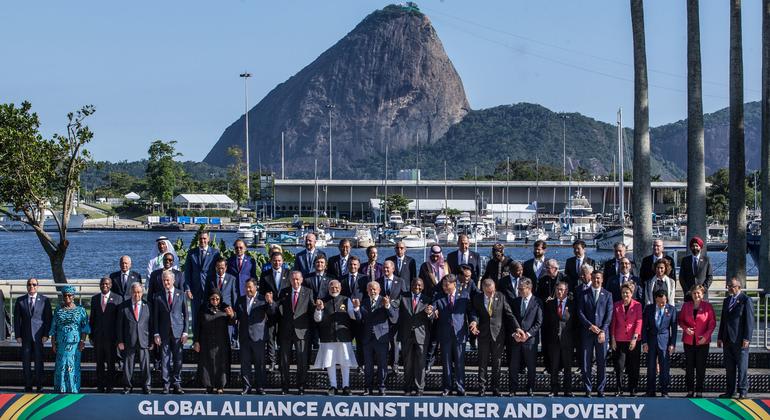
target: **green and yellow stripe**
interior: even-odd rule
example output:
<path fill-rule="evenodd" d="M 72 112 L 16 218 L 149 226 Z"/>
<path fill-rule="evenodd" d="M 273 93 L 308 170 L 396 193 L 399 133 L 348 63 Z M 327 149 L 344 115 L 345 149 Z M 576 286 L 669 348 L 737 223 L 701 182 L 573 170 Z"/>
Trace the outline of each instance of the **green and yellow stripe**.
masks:
<path fill-rule="evenodd" d="M 63 409 L 71 405 L 85 396 L 80 394 L 69 395 L 47 394 L 0 394 L 0 409 L 5 409 L 0 416 L 0 420 L 25 420 L 42 419 Z M 13 397 L 18 397 L 6 409 L 5 406 Z"/>

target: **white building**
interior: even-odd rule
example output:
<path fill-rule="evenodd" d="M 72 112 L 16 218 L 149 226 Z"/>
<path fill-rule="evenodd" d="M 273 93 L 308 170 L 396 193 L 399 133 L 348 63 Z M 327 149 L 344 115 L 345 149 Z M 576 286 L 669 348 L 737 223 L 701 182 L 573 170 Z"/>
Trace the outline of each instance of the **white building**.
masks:
<path fill-rule="evenodd" d="M 519 222 L 529 222 L 534 218 L 536 211 L 535 204 L 488 204 L 485 206 L 486 214 L 492 216 L 501 223 L 506 223 L 506 221 L 512 223 Z"/>
<path fill-rule="evenodd" d="M 178 208 L 190 210 L 228 210 L 235 211 L 237 207 L 236 203 L 226 195 L 222 194 L 180 194 L 172 200 L 173 204 Z"/>
<path fill-rule="evenodd" d="M 408 205 L 409 212 L 413 212 L 417 210 L 419 200 L 419 208 L 420 212 L 439 213 L 448 208 L 464 212 L 474 213 L 476 210 L 474 200 L 456 199 L 445 200 L 443 199 L 422 199 L 418 200 L 412 200 Z M 378 198 L 370 198 L 370 207 L 376 220 L 381 217 L 382 210 L 380 207 L 382 201 Z"/>

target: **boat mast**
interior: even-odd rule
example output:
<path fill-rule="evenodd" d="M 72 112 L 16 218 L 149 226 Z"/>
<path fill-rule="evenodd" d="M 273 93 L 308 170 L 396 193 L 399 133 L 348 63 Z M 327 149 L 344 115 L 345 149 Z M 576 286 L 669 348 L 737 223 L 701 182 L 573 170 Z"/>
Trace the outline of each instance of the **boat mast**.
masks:
<path fill-rule="evenodd" d="M 448 219 L 448 200 L 447 179 L 447 164 L 445 159 L 444 162 L 444 194 L 445 196 L 444 211 Z"/>
<path fill-rule="evenodd" d="M 318 186 L 317 163 L 317 159 L 314 159 L 314 191 L 315 195 L 314 202 L 314 231 L 318 229 L 318 203 L 319 197 Z"/>
<path fill-rule="evenodd" d="M 510 202 L 509 198 L 510 170 L 510 157 L 507 157 L 507 169 L 506 192 L 506 207 L 505 211 L 506 217 L 506 232 L 508 232 L 509 228 L 509 217 L 510 219 L 509 210 Z"/>
<path fill-rule="evenodd" d="M 618 132 L 618 159 L 619 195 L 619 215 L 621 227 L 625 227 L 625 213 L 624 178 L 623 145 L 622 111 L 623 108 L 619 109 L 617 114 Z"/>
<path fill-rule="evenodd" d="M 478 250 L 478 243 L 479 239 L 477 234 L 478 230 L 479 216 L 478 188 L 478 183 L 477 166 L 474 166 L 474 183 L 475 189 L 474 198 L 475 208 L 476 222 L 477 226 L 474 229 L 473 233 L 476 237 L 476 241 L 474 243 L 474 251 L 477 252 Z"/>

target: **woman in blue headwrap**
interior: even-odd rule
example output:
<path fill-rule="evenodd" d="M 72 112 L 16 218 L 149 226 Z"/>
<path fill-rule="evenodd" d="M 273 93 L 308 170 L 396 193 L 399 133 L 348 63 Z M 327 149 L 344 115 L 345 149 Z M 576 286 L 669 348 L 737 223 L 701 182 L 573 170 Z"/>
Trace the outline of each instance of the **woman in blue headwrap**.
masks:
<path fill-rule="evenodd" d="M 54 391 L 58 393 L 78 393 L 80 386 L 80 373 L 81 353 L 85 345 L 86 334 L 90 332 L 87 314 L 83 307 L 75 304 L 74 299 L 76 291 L 73 286 L 65 286 L 62 290 L 62 299 L 61 304 L 54 313 L 50 333 L 52 348 L 56 355 L 56 361 L 54 375 Z"/>

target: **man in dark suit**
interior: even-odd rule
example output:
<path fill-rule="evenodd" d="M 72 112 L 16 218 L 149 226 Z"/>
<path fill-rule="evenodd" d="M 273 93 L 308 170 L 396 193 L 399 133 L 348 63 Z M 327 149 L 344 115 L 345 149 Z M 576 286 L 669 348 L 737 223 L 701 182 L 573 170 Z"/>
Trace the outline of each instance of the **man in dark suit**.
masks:
<path fill-rule="evenodd" d="M 510 307 L 513 308 L 513 302 L 518 296 L 518 288 L 520 281 L 524 279 L 523 274 L 523 265 L 518 261 L 512 261 L 509 270 L 509 274 L 503 277 L 497 285 L 496 283 L 496 290 L 502 293 Z"/>
<path fill-rule="evenodd" d="M 154 302 L 154 298 L 157 293 L 163 293 L 164 289 L 162 278 L 162 273 L 166 271 L 171 271 L 175 277 L 174 288 L 187 291 L 183 273 L 173 267 L 174 261 L 174 255 L 170 253 L 165 253 L 162 259 L 163 267 L 152 272 L 146 283 L 147 289 L 146 297 L 147 301 L 150 305 Z"/>
<path fill-rule="evenodd" d="M 545 271 L 545 254 L 547 247 L 546 241 L 538 240 L 533 243 L 533 258 L 528 260 L 523 263 L 523 276 L 531 280 L 533 291 L 537 290 L 537 282 L 540 277 Z"/>
<path fill-rule="evenodd" d="M 365 294 L 366 296 L 366 286 L 369 281 L 367 277 L 359 272 L 360 268 L 360 259 L 352 254 L 348 260 L 348 273 L 340 279 L 341 285 L 341 294 L 352 299 L 355 298 L 362 299 Z"/>
<path fill-rule="evenodd" d="M 697 284 L 701 285 L 705 288 L 704 299 L 708 301 L 708 291 L 713 279 L 712 270 L 709 257 L 703 254 L 702 249 L 704 244 L 702 239 L 696 236 L 691 239 L 689 246 L 692 254 L 684 257 L 682 261 L 681 270 L 679 279 L 684 295 L 684 302 L 691 301 L 692 298 L 689 292 L 691 287 Z M 675 280 L 674 276 L 668 276 Z M 672 273 L 674 271 L 672 264 Z"/>
<path fill-rule="evenodd" d="M 289 388 L 289 366 L 293 349 L 297 367 L 296 376 L 298 390 L 298 395 L 303 395 L 306 375 L 308 369 L 309 333 L 311 327 L 314 323 L 313 314 L 315 309 L 312 290 L 303 286 L 303 277 L 301 271 L 291 271 L 290 280 L 290 287 L 283 289 L 278 300 L 280 355 L 280 363 L 282 395 L 287 393 Z"/>
<path fill-rule="evenodd" d="M 469 249 L 470 242 L 468 236 L 465 234 L 459 234 L 457 244 L 458 249 L 452 252 L 447 255 L 447 262 L 452 273 L 456 274 L 460 274 L 461 265 L 467 265 L 471 266 L 473 275 L 472 276 L 474 282 L 478 281 L 480 274 L 480 270 L 481 260 L 479 254 Z"/>
<path fill-rule="evenodd" d="M 261 296 L 271 292 L 274 299 L 279 296 L 281 291 L 291 286 L 290 275 L 290 271 L 284 267 L 283 260 L 283 256 L 281 252 L 273 252 L 270 257 L 271 259 L 271 268 L 262 272 L 260 276 L 259 285 L 258 289 Z M 279 315 L 275 312 L 269 316 L 267 327 L 267 370 L 270 371 L 276 370 L 279 363 L 278 352 L 278 331 Z"/>
<path fill-rule="evenodd" d="M 264 294 L 258 294 L 256 279 L 249 279 L 245 284 L 245 295 L 239 297 L 236 301 L 235 307 L 238 326 L 240 346 L 241 374 L 243 385 L 241 394 L 246 395 L 252 390 L 259 395 L 264 395 L 265 377 L 264 367 L 265 347 L 268 335 L 269 316 L 275 312 L 276 308 L 273 299 L 273 294 L 270 290 Z M 253 368 L 257 373 L 252 377 Z"/>
<path fill-rule="evenodd" d="M 532 292 L 532 282 L 528 279 L 523 279 L 520 283 L 518 289 L 519 296 L 514 301 L 512 311 L 522 331 L 514 335 L 514 339 L 509 356 L 509 384 L 511 395 L 515 396 L 518 389 L 518 377 L 523 360 L 527 370 L 527 396 L 533 396 L 535 381 L 535 373 L 538 339 L 543 319 L 541 302 Z"/>
<path fill-rule="evenodd" d="M 378 395 L 385 395 L 385 384 L 388 348 L 390 340 L 390 326 L 397 323 L 399 311 L 396 302 L 392 302 L 388 296 L 380 294 L 380 283 L 371 280 L 367 287 L 367 294 L 361 302 L 357 299 L 352 300 L 356 318 L 361 324 L 362 331 L 361 335 L 365 365 L 364 396 L 372 395 L 374 387 L 378 388 Z M 375 362 L 377 366 L 377 373 L 375 378 L 374 367 Z"/>
<path fill-rule="evenodd" d="M 471 333 L 478 337 L 479 359 L 479 377 L 480 387 L 479 396 L 484 396 L 488 387 L 492 389 L 493 396 L 500 397 L 500 374 L 501 362 L 508 331 L 522 333 L 520 327 L 503 295 L 496 291 L 494 279 L 486 278 L 482 284 L 483 293 L 478 294 L 472 298 L 472 320 L 469 326 Z M 487 367 L 492 364 L 492 382 L 488 382 Z"/>
<path fill-rule="evenodd" d="M 361 265 L 360 272 L 365 275 L 371 280 L 377 279 L 382 277 L 382 264 L 377 261 L 378 250 L 377 250 L 376 246 L 369 246 L 366 250 L 368 261 Z"/>
<path fill-rule="evenodd" d="M 592 361 L 596 360 L 597 368 L 596 389 L 599 397 L 603 397 L 606 383 L 606 356 L 608 348 L 609 330 L 612 314 L 612 295 L 602 287 L 603 283 L 603 272 L 593 270 L 591 287 L 583 292 L 578 298 L 578 311 L 581 328 L 581 354 L 583 377 L 583 381 L 587 398 L 590 398 L 593 383 L 592 366 Z"/>
<path fill-rule="evenodd" d="M 241 296 L 245 295 L 246 281 L 251 278 L 258 278 L 257 271 L 262 271 L 257 266 L 256 260 L 251 256 L 246 253 L 247 249 L 246 243 L 242 239 L 237 239 L 234 243 L 234 254 L 227 259 L 226 272 L 236 278 L 236 286 L 237 296 Z M 277 292 L 273 295 L 277 296 Z"/>
<path fill-rule="evenodd" d="M 578 324 L 577 309 L 573 299 L 569 297 L 570 289 L 568 283 L 562 281 L 556 284 L 555 293 L 555 298 L 545 303 L 543 311 L 543 327 L 541 331 L 543 341 L 548 343 L 546 346 L 549 352 L 551 382 L 550 380 L 551 390 L 548 396 L 552 397 L 557 395 L 559 391 L 558 373 L 560 369 L 564 369 L 563 378 L 563 388 L 564 396 L 572 396 L 571 386 L 572 382 L 572 367 Z"/>
<path fill-rule="evenodd" d="M 332 278 L 337 279 L 341 279 L 348 274 L 348 265 L 350 257 L 351 257 L 350 252 L 352 248 L 350 240 L 346 238 L 340 240 L 339 245 L 338 243 L 339 254 L 329 258 L 327 266 L 327 271 Z"/>
<path fill-rule="evenodd" d="M 184 394 L 181 385 L 182 353 L 183 346 L 187 340 L 188 318 L 188 311 L 184 292 L 174 287 L 175 275 L 167 270 L 162 276 L 165 292 L 156 294 L 152 307 L 152 330 L 154 334 L 154 343 L 161 348 L 161 370 L 163 382 L 163 394 L 168 394 L 172 385 L 174 394 Z M 220 259 L 223 272 L 226 261 Z"/>
<path fill-rule="evenodd" d="M 618 242 L 613 245 L 614 254 L 614 258 L 609 260 L 604 263 L 603 268 L 603 279 L 607 280 L 616 276 L 620 273 L 621 265 L 621 259 L 625 257 L 627 249 L 625 244 L 622 242 Z M 631 273 L 633 274 L 635 270 L 634 264 L 632 260 Z"/>
<path fill-rule="evenodd" d="M 221 292 L 222 303 L 233 308 L 238 296 L 238 281 L 236 277 L 231 274 L 227 273 L 227 260 L 221 257 L 215 261 L 215 274 L 210 280 L 207 293 L 216 288 Z M 237 338 L 231 336 L 234 340 Z"/>
<path fill-rule="evenodd" d="M 117 373 L 115 369 L 117 337 L 117 320 L 118 308 L 123 301 L 123 297 L 111 292 L 111 277 L 102 277 L 99 287 L 101 292 L 92 296 L 89 316 L 90 338 L 96 356 L 96 372 L 98 392 L 112 392 Z"/>
<path fill-rule="evenodd" d="M 413 258 L 406 255 L 406 247 L 403 242 L 399 240 L 396 243 L 394 247 L 395 255 L 386 258 L 386 261 L 392 261 L 395 267 L 394 272 L 395 276 L 405 280 L 407 288 L 412 279 L 418 275 L 416 264 L 416 262 Z"/>
<path fill-rule="evenodd" d="M 37 278 L 29 278 L 26 284 L 27 294 L 17 297 L 14 308 L 14 332 L 17 342 L 21 344 L 23 373 L 25 382 L 25 392 L 31 392 L 33 383 L 39 393 L 42 389 L 43 373 L 44 366 L 43 361 L 43 345 L 49 338 L 49 334 L 52 318 L 52 311 L 50 301 L 47 297 L 37 292 L 39 284 Z M 31 365 L 33 361 L 35 365 L 34 376 L 33 375 Z"/>
<path fill-rule="evenodd" d="M 137 282 L 130 286 L 131 298 L 124 301 L 118 309 L 117 320 L 117 332 L 118 350 L 122 352 L 124 361 L 123 366 L 124 388 L 123 393 L 127 394 L 131 392 L 132 385 L 131 381 L 134 371 L 135 359 L 138 354 L 140 369 L 143 374 L 143 394 L 150 394 L 151 376 L 148 350 L 152 344 L 150 340 L 150 323 L 151 315 L 149 307 L 142 301 L 143 291 L 141 284 Z"/>
<path fill-rule="evenodd" d="M 581 239 L 576 239 L 572 245 L 574 256 L 567 259 L 564 268 L 564 275 L 566 276 L 570 291 L 574 290 L 577 286 L 580 280 L 581 269 L 582 265 L 587 264 L 593 266 L 595 265 L 595 261 L 585 255 L 586 242 Z"/>
<path fill-rule="evenodd" d="M 741 292 L 741 281 L 734 276 L 726 282 L 728 295 L 723 302 L 719 328 L 717 345 L 723 349 L 727 383 L 726 393 L 720 395 L 720 398 L 733 398 L 735 394 L 737 377 L 737 387 L 740 399 L 748 398 L 748 377 L 747 377 L 750 342 L 753 336 L 753 331 L 755 323 L 752 301 L 747 295 Z"/>
<path fill-rule="evenodd" d="M 668 397 L 668 389 L 670 382 L 670 358 L 674 351 L 677 333 L 677 313 L 675 307 L 668 303 L 666 290 L 659 290 L 654 294 L 655 304 L 646 306 L 643 311 L 642 332 L 641 340 L 642 346 L 642 352 L 647 353 L 647 397 L 654 397 L 656 386 L 656 370 L 660 368 L 660 388 L 662 397 Z"/>
<path fill-rule="evenodd" d="M 199 234 L 198 241 L 198 247 L 191 249 L 186 258 L 185 269 L 184 273 L 187 293 L 187 297 L 191 300 L 191 304 L 192 313 L 196 315 L 192 319 L 193 329 L 196 330 L 197 316 L 200 307 L 205 304 L 208 297 L 206 294 L 209 283 L 214 275 L 215 267 L 214 263 L 219 257 L 219 252 L 209 247 L 209 233 L 204 231 Z"/>
<path fill-rule="evenodd" d="M 543 303 L 553 296 L 557 282 L 566 281 L 565 277 L 559 270 L 559 265 L 557 259 L 548 259 L 545 263 L 545 269 L 537 282 L 537 287 L 534 295 Z"/>
<path fill-rule="evenodd" d="M 620 261 L 620 274 L 610 278 L 604 283 L 604 288 L 611 293 L 613 303 L 622 300 L 621 291 L 621 286 L 627 281 L 632 281 L 635 285 L 632 298 L 640 302 L 644 303 L 644 287 L 639 277 L 633 275 L 631 272 L 632 263 L 628 257 L 623 257 Z"/>
<path fill-rule="evenodd" d="M 304 277 L 304 286 L 312 290 L 313 294 L 313 301 L 319 299 L 324 300 L 328 294 L 328 282 L 333 279 L 327 272 L 327 260 L 325 254 L 320 254 L 316 256 L 314 263 L 314 270 L 308 275 Z"/>
<path fill-rule="evenodd" d="M 314 270 L 314 263 L 318 255 L 326 255 L 323 251 L 316 249 L 315 245 L 317 238 L 315 233 L 310 232 L 305 235 L 305 249 L 299 252 L 295 255 L 294 270 L 300 271 L 304 278 L 309 276 Z"/>
<path fill-rule="evenodd" d="M 673 258 L 665 254 L 665 251 L 663 241 L 659 239 L 655 239 L 653 242 L 653 254 L 647 256 L 643 258 L 639 273 L 639 277 L 642 283 L 646 282 L 650 279 L 655 276 L 654 264 L 661 258 L 668 260 L 672 270 L 668 277 L 675 281 L 677 280 L 676 264 Z"/>
<path fill-rule="evenodd" d="M 460 396 L 465 396 L 464 381 L 465 350 L 468 332 L 468 325 L 471 315 L 470 293 L 468 291 L 460 293 L 457 289 L 457 276 L 451 273 L 442 280 L 444 296 L 435 301 L 433 305 L 435 310 L 434 315 L 436 319 L 438 340 L 440 344 L 443 364 L 443 373 L 442 377 L 443 389 L 442 396 L 447 396 L 453 390 Z"/>
<path fill-rule="evenodd" d="M 137 282 L 141 284 L 142 280 L 141 276 L 138 272 L 131 270 L 132 265 L 132 261 L 130 257 L 125 255 L 119 259 L 120 270 L 112 273 L 109 276 L 112 282 L 112 292 L 123 297 L 123 301 L 131 298 L 131 292 L 130 288 L 131 284 Z"/>
<path fill-rule="evenodd" d="M 504 245 L 497 243 L 492 247 L 492 257 L 487 264 L 484 271 L 483 277 L 492 279 L 498 288 L 500 281 L 508 272 L 511 261 L 504 253 Z"/>
<path fill-rule="evenodd" d="M 393 261 L 387 260 L 383 264 L 383 276 L 376 281 L 380 284 L 381 295 L 389 297 L 392 301 L 396 301 L 401 297 L 402 293 L 407 292 L 406 280 L 395 276 L 395 265 Z M 398 326 L 391 323 L 390 332 L 389 357 L 392 362 L 391 366 L 391 370 L 394 374 L 398 372 L 399 357 Z"/>
<path fill-rule="evenodd" d="M 411 291 L 402 295 L 399 307 L 398 325 L 399 339 L 401 343 L 404 359 L 404 395 L 422 396 L 425 385 L 425 364 L 428 347 L 430 343 L 430 329 L 432 321 L 428 314 L 428 307 L 431 303 L 431 299 L 423 293 L 424 285 L 423 280 L 419 278 L 414 278 L 411 283 Z"/>

